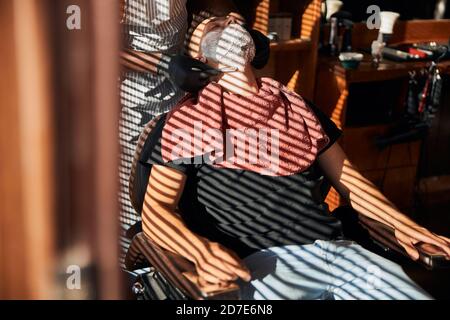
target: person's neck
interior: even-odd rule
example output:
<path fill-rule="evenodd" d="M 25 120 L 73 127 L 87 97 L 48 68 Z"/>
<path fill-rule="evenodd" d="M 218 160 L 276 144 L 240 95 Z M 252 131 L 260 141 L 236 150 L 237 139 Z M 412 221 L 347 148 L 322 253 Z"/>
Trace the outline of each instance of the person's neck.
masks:
<path fill-rule="evenodd" d="M 259 86 L 251 66 L 247 66 L 244 71 L 229 72 L 223 74 L 217 83 L 221 86 L 224 90 L 234 94 L 238 94 L 244 96 L 254 95 L 259 92 Z"/>

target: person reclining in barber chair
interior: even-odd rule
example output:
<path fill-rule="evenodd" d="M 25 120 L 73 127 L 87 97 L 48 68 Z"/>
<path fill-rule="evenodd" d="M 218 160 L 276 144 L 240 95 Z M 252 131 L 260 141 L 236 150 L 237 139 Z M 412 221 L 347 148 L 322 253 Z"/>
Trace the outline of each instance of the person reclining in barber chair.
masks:
<path fill-rule="evenodd" d="M 400 212 L 370 181 L 363 177 L 351 163 L 337 142 L 341 132 L 322 112 L 273 79 L 255 77 L 250 64 L 254 54 L 254 45 L 251 37 L 233 17 L 213 17 L 202 22 L 191 36 L 190 54 L 222 72 L 221 76 L 194 95 L 187 96 L 173 110 L 159 118 L 147 139 L 144 155 L 139 161 L 151 167 L 150 177 L 144 182 L 142 219 L 144 234 L 161 247 L 185 257 L 195 265 L 199 278 L 192 279 L 211 291 L 239 278 L 243 299 L 427 299 L 432 298 L 405 274 L 400 266 L 367 250 L 343 236 L 341 222 L 331 214 L 324 200 L 329 182 L 357 212 L 392 227 L 397 240 L 414 260 L 419 257 L 415 244 L 424 243 L 437 247 L 450 258 L 450 239 L 437 235 L 422 227 Z"/>

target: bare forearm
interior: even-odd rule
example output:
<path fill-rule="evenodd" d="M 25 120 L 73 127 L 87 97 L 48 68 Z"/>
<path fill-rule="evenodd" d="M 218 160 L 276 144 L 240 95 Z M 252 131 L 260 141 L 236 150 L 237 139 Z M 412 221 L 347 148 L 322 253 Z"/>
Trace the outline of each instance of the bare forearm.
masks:
<path fill-rule="evenodd" d="M 182 219 L 173 209 L 162 206 L 155 202 L 149 201 L 148 205 L 145 204 L 143 216 L 143 225 L 144 233 L 149 236 L 152 240 L 165 249 L 180 255 L 195 263 L 199 261 L 202 257 L 202 252 L 204 252 L 206 239 L 201 237 L 189 230 Z"/>
<path fill-rule="evenodd" d="M 364 215 L 393 227 L 398 227 L 401 225 L 411 225 L 415 224 L 413 221 L 399 211 L 392 202 L 389 201 L 378 189 L 374 184 L 367 179 L 354 167 L 338 144 L 336 144 L 319 157 L 319 162 L 327 177 L 340 194 L 355 210 Z"/>
<path fill-rule="evenodd" d="M 160 62 L 162 55 L 161 53 L 148 53 L 127 49 L 120 52 L 120 60 L 122 65 L 126 70 L 138 72 L 149 73 L 158 73 L 158 66 Z"/>
<path fill-rule="evenodd" d="M 394 228 L 394 234 L 397 241 L 415 261 L 419 257 L 419 253 L 417 249 L 416 244 L 420 242 L 438 247 L 450 258 L 450 239 L 437 235 L 422 227 L 400 212 L 372 183 L 360 174 L 347 158 L 345 154 L 338 144 L 335 144 L 318 157 L 319 164 L 325 174 L 332 184 L 338 191 L 352 206 L 357 211 L 361 214 L 369 217 L 390 226 Z"/>
<path fill-rule="evenodd" d="M 343 169 L 342 176 L 340 180 L 343 187 L 341 187 L 342 194 L 354 209 L 360 213 L 371 218 L 396 228 L 402 224 L 410 225 L 415 224 L 413 221 L 399 211 L 392 202 L 385 197 L 372 182 L 367 179 L 352 166 L 350 162 L 347 162 Z"/>

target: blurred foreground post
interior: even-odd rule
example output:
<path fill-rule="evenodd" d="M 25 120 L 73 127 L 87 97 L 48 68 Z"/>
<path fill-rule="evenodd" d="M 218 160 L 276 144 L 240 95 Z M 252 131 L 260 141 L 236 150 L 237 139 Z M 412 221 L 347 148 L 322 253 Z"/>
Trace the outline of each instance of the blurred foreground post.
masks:
<path fill-rule="evenodd" d="M 118 260 L 117 166 L 119 153 L 117 136 L 119 106 L 117 85 L 119 70 L 117 57 L 120 40 L 119 25 L 119 2 L 114 0 L 0 0 L 0 266 L 0 299 L 83 299 L 90 298 L 111 299 L 120 298 Z M 81 15 L 81 29 L 68 29 L 67 24 L 69 6 L 79 6 Z M 69 277 L 77 275 L 77 268 L 81 271 L 79 279 Z"/>

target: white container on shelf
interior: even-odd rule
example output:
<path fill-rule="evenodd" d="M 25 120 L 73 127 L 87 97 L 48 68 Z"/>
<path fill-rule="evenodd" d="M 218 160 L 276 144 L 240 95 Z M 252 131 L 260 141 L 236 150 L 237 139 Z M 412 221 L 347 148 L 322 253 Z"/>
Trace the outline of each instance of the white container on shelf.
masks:
<path fill-rule="evenodd" d="M 321 9 L 323 14 L 324 14 L 326 10 L 326 20 L 329 21 L 329 20 L 333 14 L 337 12 L 342 8 L 343 4 L 343 2 L 342 1 L 334 0 L 327 0 L 327 1 L 322 3 L 322 7 Z"/>
<path fill-rule="evenodd" d="M 380 28 L 380 32 L 383 34 L 391 34 L 393 33 L 393 29 L 396 22 L 400 15 L 399 13 L 388 11 L 381 11 L 380 14 L 381 24 Z"/>

